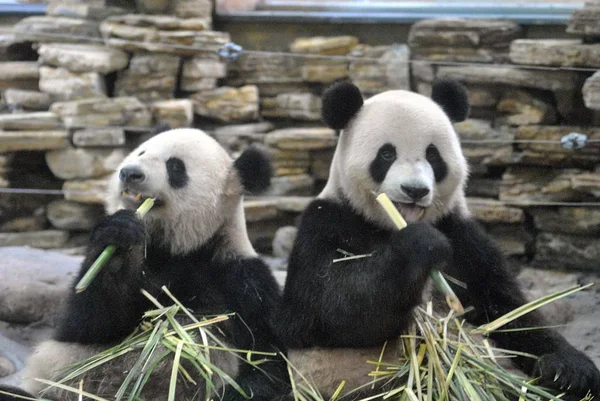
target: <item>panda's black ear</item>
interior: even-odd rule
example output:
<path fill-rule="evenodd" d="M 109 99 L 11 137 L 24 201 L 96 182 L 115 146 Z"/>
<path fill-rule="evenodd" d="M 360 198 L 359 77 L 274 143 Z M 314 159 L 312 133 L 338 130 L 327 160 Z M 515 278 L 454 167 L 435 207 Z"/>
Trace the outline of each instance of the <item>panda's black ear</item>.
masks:
<path fill-rule="evenodd" d="M 445 79 L 439 79 L 433 83 L 431 99 L 441 106 L 452 122 L 460 122 L 465 120 L 469 113 L 470 109 L 467 92 L 464 86 L 455 80 Z"/>
<path fill-rule="evenodd" d="M 270 157 L 267 153 L 254 146 L 250 146 L 235 160 L 234 165 L 238 171 L 242 185 L 246 191 L 250 194 L 256 195 L 267 190 L 270 186 L 273 173 L 273 169 Z"/>
<path fill-rule="evenodd" d="M 171 130 L 170 124 L 162 122 L 164 123 L 161 123 L 154 125 L 151 131 L 151 136 L 154 136 L 167 131 Z"/>
<path fill-rule="evenodd" d="M 322 97 L 322 117 L 325 123 L 331 128 L 338 130 L 345 128 L 348 123 L 356 114 L 361 108 L 363 104 L 363 97 L 358 87 L 347 81 L 343 81 L 333 85 L 326 90 Z"/>

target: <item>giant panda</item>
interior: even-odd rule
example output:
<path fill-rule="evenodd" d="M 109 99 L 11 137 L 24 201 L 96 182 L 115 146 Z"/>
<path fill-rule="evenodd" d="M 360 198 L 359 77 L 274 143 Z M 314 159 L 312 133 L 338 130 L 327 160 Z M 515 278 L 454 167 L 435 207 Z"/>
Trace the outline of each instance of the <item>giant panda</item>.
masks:
<path fill-rule="evenodd" d="M 357 87 L 347 81 L 335 84 L 323 94 L 322 118 L 330 127 L 341 132 L 325 188 L 301 215 L 296 240 L 290 258 L 278 323 L 278 329 L 293 366 L 328 398 L 345 379 L 345 390 L 357 388 L 373 380 L 368 374 L 375 369 L 368 361 L 392 362 L 400 356 L 396 342 L 411 324 L 413 308 L 421 303 L 430 270 L 438 267 L 467 287 L 452 286 L 463 304 L 475 308 L 465 316 L 470 323 L 478 325 L 488 322 L 522 305 L 526 301 L 516 281 L 507 270 L 501 252 L 469 214 L 464 190 L 469 170 L 452 123 L 464 120 L 470 111 L 465 89 L 457 82 L 441 79 L 433 85 L 431 98 L 404 90 L 392 90 L 374 96 L 365 101 Z M 514 362 L 527 374 L 541 377 L 539 384 L 582 397 L 589 390 L 600 396 L 600 373 L 592 361 L 555 331 L 545 328 L 531 331 L 493 333 L 491 337 L 499 347 L 537 355 L 538 359 L 520 357 Z M 409 224 L 399 232 L 375 199 L 379 193 L 386 193 Z M 510 327 L 545 327 L 542 317 L 535 311 L 515 321 Z M 366 257 L 335 263 L 342 255 L 339 250 Z"/>
<path fill-rule="evenodd" d="M 197 129 L 175 129 L 158 134 L 139 146 L 122 163 L 110 181 L 106 204 L 108 214 L 93 230 L 85 259 L 75 285 L 107 245 L 116 244 L 118 250 L 87 289 L 81 293 L 71 292 L 64 312 L 52 339 L 40 344 L 26 363 L 24 389 L 35 396 L 62 401 L 77 400 L 76 394 L 53 389 L 43 393 L 45 386 L 34 379 L 58 381 L 64 368 L 98 353 L 122 341 L 139 325 L 145 311 L 156 308 L 141 294 L 141 289 L 148 291 L 164 305 L 172 304 L 161 290 L 162 285 L 196 315 L 212 315 L 234 313 L 217 331 L 232 348 L 278 353 L 280 348 L 270 322 L 280 298 L 279 288 L 268 267 L 259 259 L 248 238 L 242 201 L 244 192 L 257 193 L 269 187 L 272 169 L 268 157 L 256 148 L 249 148 L 234 161 L 214 139 Z M 241 388 L 255 400 L 268 401 L 286 388 L 288 382 L 285 362 L 280 356 L 270 357 L 257 370 L 230 352 L 211 351 L 211 362 L 234 379 Z M 113 397 L 139 353 L 132 352 L 68 384 L 76 387 L 82 378 L 84 391 L 109 399 Z M 240 400 L 246 399 L 230 385 L 219 388 L 216 394 L 204 394 L 204 383 L 197 376 L 198 386 L 178 381 L 176 399 L 180 401 L 209 399 Z M 166 360 L 158 364 L 142 394 L 145 401 L 167 400 L 172 364 Z M 134 213 L 145 197 L 155 197 L 155 205 L 141 221 Z"/>

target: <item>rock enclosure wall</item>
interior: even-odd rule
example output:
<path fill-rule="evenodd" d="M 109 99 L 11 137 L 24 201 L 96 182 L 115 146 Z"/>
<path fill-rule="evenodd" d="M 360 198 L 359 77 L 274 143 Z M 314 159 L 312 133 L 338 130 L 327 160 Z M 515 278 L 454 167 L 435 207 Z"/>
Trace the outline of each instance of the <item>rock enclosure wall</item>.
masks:
<path fill-rule="evenodd" d="M 593 44 L 600 31 L 588 12 L 575 13 L 567 30 L 575 35 L 569 40 L 522 40 L 520 26 L 506 21 L 460 20 L 426 20 L 413 25 L 408 45 L 366 46 L 353 36 L 300 38 L 288 46 L 291 53 L 246 52 L 231 62 L 219 57 L 216 51 L 231 40 L 227 32 L 212 31 L 212 6 L 209 0 L 138 1 L 121 3 L 107 0 L 51 0 L 46 16 L 24 18 L 0 44 L 3 60 L 0 65 L 3 112 L 0 116 L 0 183 L 2 187 L 64 191 L 64 195 L 48 194 L 0 194 L 0 245 L 29 245 L 41 248 L 72 248 L 84 244 L 89 230 L 103 213 L 101 201 L 107 177 L 132 147 L 149 136 L 152 127 L 165 122 L 172 127 L 195 126 L 206 130 L 235 155 L 248 144 L 259 143 L 272 153 L 276 175 L 272 189 L 265 197 L 246 200 L 246 211 L 252 238 L 258 249 L 269 253 L 275 236 L 274 253 L 284 253 L 293 237 L 287 228 L 274 235 L 280 227 L 295 224 L 298 215 L 327 179 L 329 164 L 337 140 L 335 133 L 320 122 L 320 94 L 327 85 L 339 79 L 352 79 L 367 96 L 392 88 L 410 88 L 428 95 L 435 77 L 454 77 L 467 85 L 473 109 L 471 119 L 456 126 L 473 171 L 468 189 L 475 218 L 483 222 L 508 255 L 539 267 L 598 270 L 600 243 L 600 209 L 596 207 L 527 207 L 504 203 L 543 202 L 598 202 L 600 197 L 600 151 L 594 147 L 573 153 L 552 142 L 525 143 L 530 140 L 554 141 L 571 132 L 581 132 L 598 141 L 600 137 L 596 110 L 600 109 L 600 75 L 592 70 L 547 69 L 542 67 L 600 67 L 600 44 Z M 600 13 L 600 4 L 589 1 L 586 9 Z M 517 68 L 516 64 L 533 66 L 539 69 Z"/>

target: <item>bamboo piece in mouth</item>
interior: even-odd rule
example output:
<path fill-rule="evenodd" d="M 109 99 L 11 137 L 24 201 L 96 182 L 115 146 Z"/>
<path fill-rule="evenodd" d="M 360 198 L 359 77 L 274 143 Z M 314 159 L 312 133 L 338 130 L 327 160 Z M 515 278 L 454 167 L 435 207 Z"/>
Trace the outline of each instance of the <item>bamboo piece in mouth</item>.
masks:
<path fill-rule="evenodd" d="M 464 309 L 462 304 L 440 271 L 436 269 L 430 271 L 430 276 L 434 282 L 438 290 L 442 292 L 449 307 L 454 311 L 458 313 L 463 313 Z M 407 225 L 405 220 L 386 194 L 381 192 L 376 198 L 377 202 L 381 205 L 395 225 L 400 230 L 404 229 Z"/>

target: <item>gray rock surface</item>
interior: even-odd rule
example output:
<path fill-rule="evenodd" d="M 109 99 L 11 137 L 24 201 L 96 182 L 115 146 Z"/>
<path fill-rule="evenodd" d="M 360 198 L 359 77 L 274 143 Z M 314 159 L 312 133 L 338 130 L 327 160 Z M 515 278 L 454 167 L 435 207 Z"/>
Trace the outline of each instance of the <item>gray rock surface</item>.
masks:
<path fill-rule="evenodd" d="M 46 251 L 24 247 L 0 247 L 0 366 L 0 371 L 5 367 L 10 374 L 3 376 L 0 372 L 0 384 L 20 385 L 21 376 L 19 370 L 23 368 L 23 363 L 35 344 L 49 337 L 58 311 L 66 296 L 68 287 L 77 273 L 82 258 L 69 256 L 53 251 Z M 12 366 L 17 372 L 10 372 Z"/>

